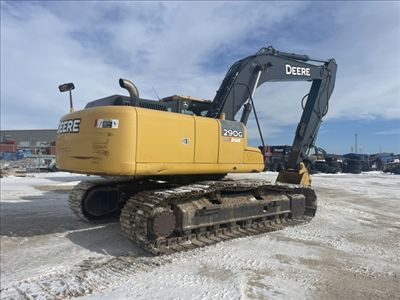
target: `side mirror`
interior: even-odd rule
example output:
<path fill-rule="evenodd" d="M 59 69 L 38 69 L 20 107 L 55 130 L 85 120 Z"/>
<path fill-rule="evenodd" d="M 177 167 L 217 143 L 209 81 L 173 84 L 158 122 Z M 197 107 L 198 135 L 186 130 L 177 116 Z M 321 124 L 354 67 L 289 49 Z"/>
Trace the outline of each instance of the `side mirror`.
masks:
<path fill-rule="evenodd" d="M 62 92 L 70 91 L 74 89 L 75 89 L 75 87 L 73 83 L 67 83 L 63 84 L 58 87 L 61 93 Z"/>

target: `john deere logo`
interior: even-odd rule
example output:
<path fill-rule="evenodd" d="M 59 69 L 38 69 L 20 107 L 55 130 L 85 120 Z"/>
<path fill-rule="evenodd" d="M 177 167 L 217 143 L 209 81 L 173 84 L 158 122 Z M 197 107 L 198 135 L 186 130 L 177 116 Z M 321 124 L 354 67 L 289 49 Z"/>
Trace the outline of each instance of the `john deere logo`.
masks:
<path fill-rule="evenodd" d="M 69 120 L 65 120 L 60 122 L 57 133 L 59 134 L 66 133 L 79 133 L 80 127 L 81 119 L 71 119 Z"/>
<path fill-rule="evenodd" d="M 289 75 L 306 76 L 310 76 L 310 68 L 302 67 L 290 66 L 292 65 L 286 64 L 285 66 L 286 70 L 286 74 Z"/>

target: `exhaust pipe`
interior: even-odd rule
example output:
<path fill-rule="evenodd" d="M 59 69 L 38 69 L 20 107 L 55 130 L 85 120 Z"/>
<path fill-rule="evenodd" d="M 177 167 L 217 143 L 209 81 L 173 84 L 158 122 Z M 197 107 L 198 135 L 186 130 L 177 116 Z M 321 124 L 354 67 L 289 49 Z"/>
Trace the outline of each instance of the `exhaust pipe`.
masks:
<path fill-rule="evenodd" d="M 137 87 L 130 81 L 126 79 L 121 79 L 123 78 L 119 79 L 119 83 L 120 87 L 125 89 L 128 90 L 129 94 L 130 94 L 130 98 L 134 100 L 138 98 L 139 98 L 139 93 Z"/>

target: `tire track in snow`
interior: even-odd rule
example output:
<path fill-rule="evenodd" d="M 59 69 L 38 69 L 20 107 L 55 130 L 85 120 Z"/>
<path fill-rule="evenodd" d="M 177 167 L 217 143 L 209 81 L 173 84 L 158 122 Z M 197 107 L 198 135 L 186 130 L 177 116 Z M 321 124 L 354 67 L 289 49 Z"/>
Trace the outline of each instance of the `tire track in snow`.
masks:
<path fill-rule="evenodd" d="M 99 258 L 89 258 L 78 265 L 61 272 L 50 273 L 36 278 L 21 281 L 9 287 L 2 289 L 0 295 L 0 299 L 57 299 L 75 297 L 81 296 L 109 288 L 118 286 L 135 274 L 141 272 L 147 272 L 166 264 L 171 263 L 172 259 L 168 257 L 143 257 L 121 256 L 109 259 Z"/>

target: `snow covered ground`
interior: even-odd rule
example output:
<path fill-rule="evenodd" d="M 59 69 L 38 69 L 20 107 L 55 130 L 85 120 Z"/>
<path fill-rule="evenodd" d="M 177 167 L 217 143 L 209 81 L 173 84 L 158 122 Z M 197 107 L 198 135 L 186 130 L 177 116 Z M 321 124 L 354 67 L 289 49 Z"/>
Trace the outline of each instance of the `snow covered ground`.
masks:
<path fill-rule="evenodd" d="M 62 173 L 40 174 L 30 177 L 10 177 L 1 179 L 1 299 L 37 298 L 41 299 L 73 297 L 113 299 L 272 299 L 350 299 L 367 298 L 400 299 L 400 176 L 371 172 L 363 174 L 313 175 L 313 185 L 318 196 L 318 213 L 311 223 L 277 232 L 229 241 L 193 251 L 160 257 L 153 257 L 141 250 L 121 235 L 118 223 L 102 225 L 89 225 L 79 221 L 70 212 L 67 205 L 68 194 L 73 185 L 90 177 Z M 247 175 L 236 175 L 232 177 L 258 177 L 273 181 L 276 177 L 276 172 Z"/>

